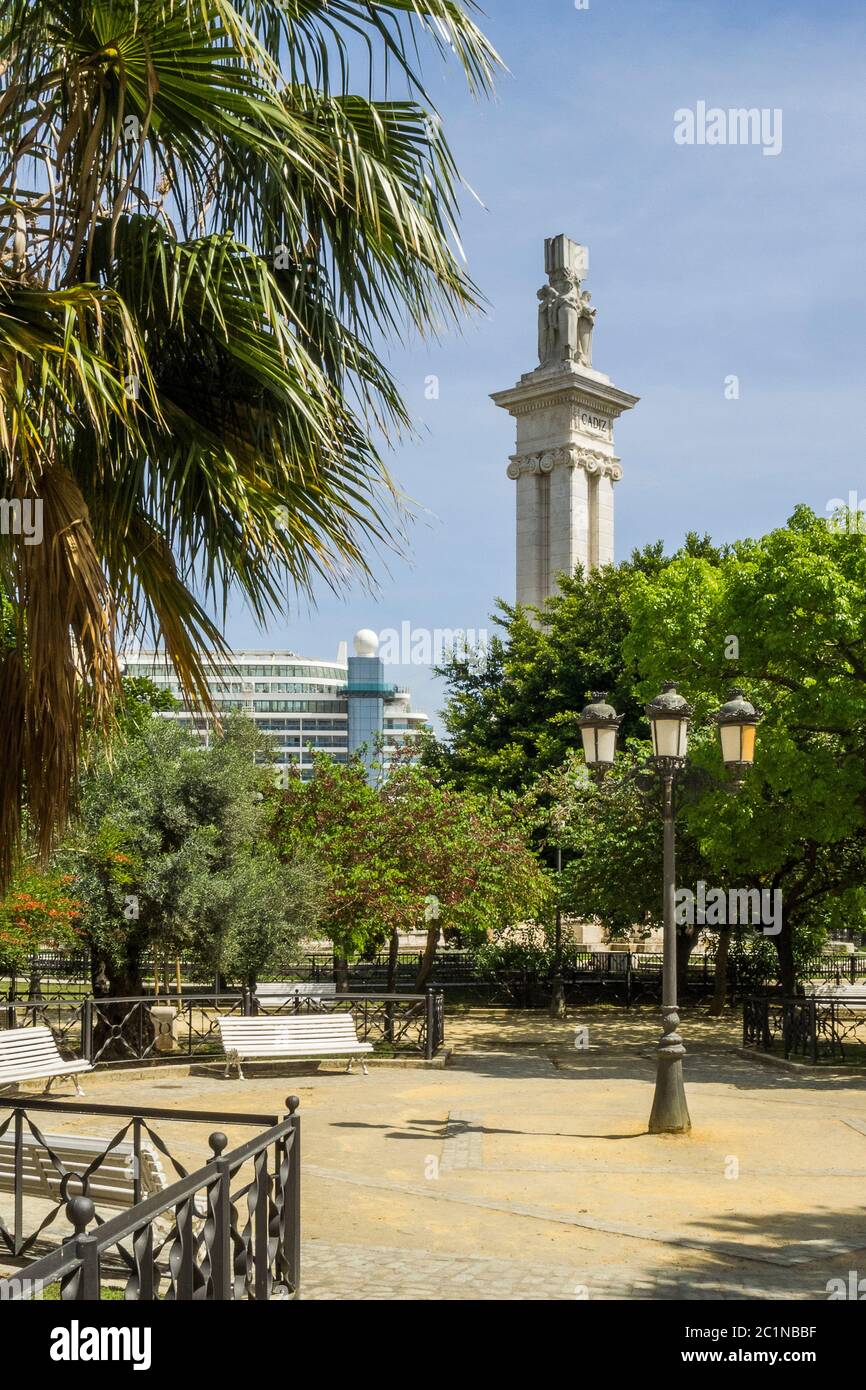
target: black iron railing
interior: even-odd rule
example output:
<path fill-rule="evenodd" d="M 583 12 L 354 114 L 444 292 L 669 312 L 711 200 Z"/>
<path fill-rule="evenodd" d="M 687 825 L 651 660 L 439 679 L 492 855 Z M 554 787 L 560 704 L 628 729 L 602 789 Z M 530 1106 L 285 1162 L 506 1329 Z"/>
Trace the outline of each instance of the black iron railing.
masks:
<path fill-rule="evenodd" d="M 73 1175 L 85 1190 L 67 1200 L 64 1208 L 74 1230 L 61 1247 L 33 1261 L 0 1284 L 0 1300 L 24 1301 L 58 1284 L 60 1300 L 95 1300 L 106 1286 L 122 1287 L 124 1298 L 138 1301 L 297 1298 L 300 1284 L 300 1125 L 296 1097 L 289 1097 L 286 1117 L 227 1116 L 223 1122 L 267 1124 L 266 1130 L 227 1153 L 227 1136 L 219 1130 L 209 1135 L 210 1160 L 193 1173 L 182 1173 L 173 1184 L 103 1221 L 87 1191 L 95 1171 Z M 135 1115 L 155 1140 L 146 1120 L 158 1116 L 210 1122 L 216 1117 L 193 1112 L 147 1110 Z M 119 1107 L 65 1106 L 62 1111 L 115 1112 Z M 15 1194 L 25 1186 L 22 1175 Z"/>
<path fill-rule="evenodd" d="M 11 1224 L 0 1217 L 0 1246 L 16 1258 L 30 1251 L 55 1221 L 69 1199 L 77 1194 L 90 1197 L 96 1202 L 97 1220 L 103 1220 L 103 1207 L 139 1203 L 153 1184 L 166 1181 L 161 1159 L 165 1159 L 172 1177 L 187 1178 L 188 1170 L 172 1151 L 165 1131 L 179 1122 L 265 1127 L 276 1125 L 279 1116 L 146 1107 L 132 1111 L 124 1105 L 80 1101 L 64 1102 L 29 1096 L 25 1102 L 0 1097 L 0 1196 L 12 1205 Z M 69 1116 L 95 1117 L 97 1121 L 124 1121 L 112 1136 L 82 1140 L 81 1131 L 68 1129 Z M 26 1229 L 24 1203 L 27 1197 L 38 1197 L 47 1207 L 34 1229 Z M 52 1134 L 52 1119 L 64 1125 L 63 1134 Z M 153 1178 L 158 1163 L 160 1176 Z"/>
<path fill-rule="evenodd" d="M 222 1052 L 217 1019 L 221 1015 L 250 1012 L 249 993 L 242 991 L 217 994 L 192 994 L 170 999 L 148 996 L 72 999 L 55 997 L 45 1000 L 10 1003 L 0 1009 L 0 1021 L 6 1027 L 50 1026 L 60 1051 L 67 1056 L 81 1056 L 94 1063 L 152 1060 L 156 1058 L 217 1056 Z M 163 1029 L 153 1011 L 168 1006 L 175 1011 L 169 1030 Z"/>
<path fill-rule="evenodd" d="M 792 997 L 767 994 L 746 996 L 743 1001 L 743 1046 L 770 1052 L 777 1051 L 786 1058 L 804 1057 L 814 1063 L 829 1061 L 866 1063 L 866 990 L 861 998 L 816 994 Z"/>
<path fill-rule="evenodd" d="M 445 948 L 435 958 L 431 983 L 460 997 L 477 997 L 492 1003 L 519 1003 L 522 1008 L 544 1003 L 543 992 L 550 989 L 550 968 L 515 965 L 484 966 L 470 951 Z M 597 987 L 601 997 L 617 991 L 625 1002 L 655 999 L 660 988 L 661 956 L 655 953 L 568 948 L 562 970 L 577 1002 L 590 1002 L 593 988 Z M 34 957 L 27 970 L 0 980 L 0 997 L 16 1001 L 50 1004 L 55 999 L 90 998 L 90 965 L 86 956 L 71 957 L 47 953 Z M 866 982 L 866 954 L 862 952 L 845 956 L 822 956 L 802 966 L 800 974 L 804 982 Z M 338 975 L 332 953 L 316 951 L 269 971 L 269 979 L 313 983 L 333 983 Z M 759 958 L 732 957 L 727 968 L 728 995 L 733 999 L 775 983 L 774 969 Z M 383 952 L 366 961 L 352 961 L 347 968 L 350 989 L 377 993 L 388 987 L 389 956 Z M 181 996 L 193 999 L 201 995 L 225 992 L 225 981 L 204 982 L 200 966 L 180 960 Z M 708 994 L 714 987 L 715 961 L 711 956 L 694 956 L 688 964 L 686 988 L 692 994 Z M 412 991 L 423 957 L 419 951 L 401 951 L 397 957 L 395 983 L 400 990 Z M 150 984 L 144 984 L 142 996 L 155 1000 Z M 234 985 L 227 993 L 239 994 Z"/>
<path fill-rule="evenodd" d="M 609 999 L 627 1006 L 661 1002 L 662 958 L 660 953 L 593 951 L 569 952 L 560 971 L 567 1006 L 580 1006 Z M 550 969 L 493 967 L 468 974 L 465 978 L 441 980 L 434 971 L 434 980 L 449 1001 L 476 1002 L 505 1007 L 540 1008 L 548 1005 L 554 983 Z M 801 978 L 812 983 L 866 983 L 866 955 L 842 957 L 822 957 L 803 966 Z M 733 1003 L 773 982 L 773 973 L 759 961 L 732 959 L 727 966 L 727 999 Z M 715 986 L 715 960 L 703 955 L 689 960 L 682 988 L 683 997 L 697 999 L 712 994 Z"/>
<path fill-rule="evenodd" d="M 50 1026 L 62 1055 L 83 1057 L 95 1064 L 107 1063 L 217 1057 L 223 1055 L 217 1020 L 228 1013 L 249 1016 L 262 1010 L 287 1013 L 341 1011 L 352 1012 L 360 1041 L 369 1041 L 381 1051 L 408 1051 L 432 1059 L 444 1042 L 444 1012 L 441 990 L 429 989 L 422 994 L 354 992 L 324 996 L 290 995 L 279 1004 L 271 997 L 259 1001 L 251 991 L 185 994 L 159 999 L 151 995 L 116 998 L 60 999 L 18 1002 L 0 1005 L 0 1027 Z M 154 1014 L 154 1010 L 173 1008 L 174 1018 Z"/>
<path fill-rule="evenodd" d="M 43 962 L 56 973 L 51 988 L 38 998 L 27 992 L 26 973 L 9 984 L 6 1019 L 11 1006 L 33 1008 L 33 1016 L 50 1023 L 58 1037 L 67 1032 L 83 1037 L 92 1032 L 96 1059 L 138 1058 L 161 1051 L 150 1010 L 161 998 L 149 992 L 123 1000 L 106 1001 L 90 997 L 89 987 L 79 982 L 72 988 L 64 985 L 57 957 Z M 547 1007 L 554 984 L 550 965 L 485 965 L 470 952 L 445 949 L 436 956 L 430 984 L 455 1002 L 526 1008 Z M 660 1003 L 662 964 L 660 953 L 567 949 L 561 971 L 567 1004 L 579 1006 L 610 998 L 625 1005 Z M 210 989 L 183 983 L 180 992 L 169 991 L 179 1016 L 174 1025 L 177 1054 L 191 1056 L 219 1050 L 209 999 L 224 999 L 223 1011 L 244 1011 L 242 988 Z M 807 990 L 825 983 L 866 983 L 866 954 L 820 957 L 801 965 L 798 972 Z M 761 957 L 733 956 L 727 966 L 727 997 L 732 1003 L 775 984 L 775 969 Z M 368 961 L 354 961 L 347 967 L 351 997 L 385 997 L 389 958 L 382 953 Z M 335 961 L 330 953 L 311 952 L 281 971 L 268 972 L 277 980 L 318 985 L 335 983 Z M 683 997 L 702 998 L 714 992 L 715 960 L 702 954 L 689 960 L 683 983 Z M 421 960 L 420 952 L 399 952 L 396 975 L 397 990 L 407 999 L 421 997 L 412 990 Z M 72 1002 L 83 1006 L 77 1017 L 68 1010 Z M 127 1004 L 128 1018 L 114 1006 Z M 91 1011 L 94 1027 L 88 1028 L 87 1008 Z M 0 1004 L 0 1027 L 5 1022 Z"/>

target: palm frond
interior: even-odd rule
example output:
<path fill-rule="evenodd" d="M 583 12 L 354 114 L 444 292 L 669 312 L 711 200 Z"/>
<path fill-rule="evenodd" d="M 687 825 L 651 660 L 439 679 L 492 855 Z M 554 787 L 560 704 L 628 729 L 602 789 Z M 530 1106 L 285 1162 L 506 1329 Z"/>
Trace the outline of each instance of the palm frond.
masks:
<path fill-rule="evenodd" d="M 400 545 L 402 502 L 379 450 L 409 426 L 408 412 L 380 351 L 381 334 L 433 333 L 482 301 L 462 267 L 457 229 L 460 176 L 421 79 L 421 42 L 458 61 L 473 92 L 489 92 L 499 58 L 474 22 L 475 5 L 442 0 L 0 0 L 0 470 L 8 497 L 37 499 L 44 509 L 42 545 L 15 534 L 0 536 L 0 691 L 6 717 L 0 743 L 0 890 L 8 874 L 25 798 L 43 853 L 70 807 L 82 727 L 107 722 L 118 677 L 117 633 L 146 633 L 165 644 L 189 702 L 207 703 L 203 654 L 223 647 L 218 618 L 238 593 L 261 624 L 321 580 L 336 588 L 370 576 L 370 552 Z"/>

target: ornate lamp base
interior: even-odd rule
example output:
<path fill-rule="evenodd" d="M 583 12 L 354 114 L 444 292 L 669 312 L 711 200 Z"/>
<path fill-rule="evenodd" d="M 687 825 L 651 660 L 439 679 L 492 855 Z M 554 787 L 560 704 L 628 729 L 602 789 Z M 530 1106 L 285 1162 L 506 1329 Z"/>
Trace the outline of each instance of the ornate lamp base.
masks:
<path fill-rule="evenodd" d="M 689 1132 L 691 1125 L 685 1094 L 683 1078 L 683 1059 L 685 1055 L 685 1048 L 678 1030 L 679 1016 L 676 1010 L 668 1007 L 663 1009 L 663 1032 L 657 1051 L 657 1069 L 655 1093 L 648 1129 L 651 1134 Z"/>

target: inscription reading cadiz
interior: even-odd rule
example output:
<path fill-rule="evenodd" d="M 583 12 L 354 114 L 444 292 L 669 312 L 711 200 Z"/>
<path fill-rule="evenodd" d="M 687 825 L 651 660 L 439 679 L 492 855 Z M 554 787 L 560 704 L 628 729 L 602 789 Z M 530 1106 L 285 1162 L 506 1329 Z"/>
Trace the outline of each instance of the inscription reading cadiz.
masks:
<path fill-rule="evenodd" d="M 610 430 L 610 423 L 605 417 L 593 414 L 587 411 L 580 411 L 580 423 L 583 428 L 599 433 L 608 434 Z"/>

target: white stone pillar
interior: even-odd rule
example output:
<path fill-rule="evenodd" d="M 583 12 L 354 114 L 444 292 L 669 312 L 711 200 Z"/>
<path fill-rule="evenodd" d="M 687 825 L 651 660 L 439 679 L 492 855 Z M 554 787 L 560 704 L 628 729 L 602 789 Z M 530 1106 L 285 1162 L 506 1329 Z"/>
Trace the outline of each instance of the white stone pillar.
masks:
<path fill-rule="evenodd" d="M 599 500 L 598 487 L 598 462 L 594 460 L 585 466 L 588 498 L 588 565 L 590 569 L 598 567 L 599 563 L 599 542 L 598 509 Z"/>
<path fill-rule="evenodd" d="M 550 476 L 551 481 L 549 575 L 551 586 L 557 573 L 573 574 L 577 564 L 586 566 L 588 555 L 589 516 L 587 476 L 584 470 L 574 464 L 571 450 L 561 450 Z"/>
<path fill-rule="evenodd" d="M 537 605 L 542 602 L 546 594 L 547 552 L 547 522 L 549 510 L 546 488 L 547 480 L 523 464 L 512 461 L 508 471 L 510 476 L 516 479 L 516 503 L 517 535 L 516 539 L 517 585 L 516 602 L 522 605 Z"/>
<path fill-rule="evenodd" d="M 613 486 L 618 471 L 615 465 L 606 465 L 601 468 L 596 478 L 596 496 L 594 537 L 593 548 L 595 566 L 601 566 L 612 564 L 614 560 L 614 509 Z"/>

